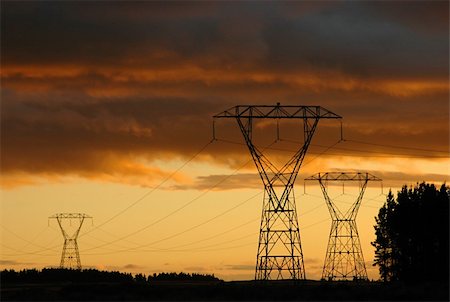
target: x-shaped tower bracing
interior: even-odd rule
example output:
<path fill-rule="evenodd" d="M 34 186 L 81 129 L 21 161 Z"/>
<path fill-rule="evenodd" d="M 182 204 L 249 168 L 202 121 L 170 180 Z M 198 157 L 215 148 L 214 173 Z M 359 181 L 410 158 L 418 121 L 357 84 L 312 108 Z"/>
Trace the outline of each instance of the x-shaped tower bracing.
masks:
<path fill-rule="evenodd" d="M 319 106 L 312 106 L 278 105 L 243 105 L 234 107 L 214 116 L 214 118 L 232 118 L 236 119 L 264 186 L 264 196 L 256 265 L 255 279 L 259 280 L 288 279 L 306 279 L 305 273 L 298 220 L 294 195 L 294 184 L 300 168 L 316 128 L 320 119 L 342 119 L 339 115 Z M 252 140 L 253 119 L 299 119 L 303 121 L 304 142 L 298 150 L 284 166 L 280 168 L 275 167 L 262 152 L 255 145 Z"/>
<path fill-rule="evenodd" d="M 58 213 L 48 218 L 51 219 L 56 219 L 61 230 L 62 234 L 64 238 L 64 243 L 61 258 L 60 264 L 60 268 L 81 269 L 81 264 L 77 241 L 78 236 L 81 228 L 85 219 L 92 219 L 92 217 L 85 214 L 79 213 Z M 72 219 L 77 223 L 74 227 L 75 230 L 69 233 L 68 229 L 67 231 L 68 226 L 64 224 L 64 220 L 70 220 L 70 225 L 72 225 Z"/>
<path fill-rule="evenodd" d="M 365 265 L 356 224 L 356 217 L 366 188 L 369 181 L 381 181 L 381 179 L 369 173 L 351 172 L 329 172 L 325 173 L 319 173 L 305 179 L 306 180 L 318 180 L 332 219 L 332 223 L 322 275 L 322 279 L 333 280 L 354 280 L 367 279 L 367 273 Z M 359 193 L 356 199 L 346 212 L 341 212 L 328 193 L 328 182 L 359 182 Z"/>

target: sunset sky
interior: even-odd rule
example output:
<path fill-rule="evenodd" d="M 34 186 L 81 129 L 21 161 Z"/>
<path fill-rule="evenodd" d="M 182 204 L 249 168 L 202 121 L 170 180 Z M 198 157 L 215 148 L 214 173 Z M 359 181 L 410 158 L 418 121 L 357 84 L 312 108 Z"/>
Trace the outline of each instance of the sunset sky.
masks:
<path fill-rule="evenodd" d="M 249 104 L 313 105 L 321 106 L 343 117 L 344 141 L 340 141 L 340 122 L 333 120 L 321 121 L 296 183 L 295 192 L 307 279 L 320 279 L 331 220 L 319 187 L 313 182 L 304 183 L 303 179 L 318 172 L 335 171 L 358 171 L 369 172 L 383 179 L 383 183 L 370 183 L 357 220 L 369 278 L 378 280 L 378 269 L 372 266 L 375 217 L 390 187 L 394 193 L 402 186 L 428 180 L 438 185 L 450 180 L 449 135 L 449 1 L 260 1 L 225 2 L 149 1 L 1 1 L 1 188 L 0 268 L 40 268 L 59 265 L 63 239 L 56 222 L 46 219 L 56 213 L 76 212 L 90 214 L 95 219 L 84 224 L 78 242 L 83 266 L 145 274 L 166 271 L 212 273 L 226 280 L 252 279 L 254 275 L 263 187 L 235 120 L 220 120 L 215 124 L 217 140 L 212 142 L 212 116 L 233 106 Z M 276 128 L 274 123 L 256 123 L 254 140 L 280 166 L 296 151 L 303 134 L 301 123 L 282 122 L 280 126 L 280 140 L 276 141 Z M 359 188 L 335 186 L 329 189 L 343 208 L 354 200 Z"/>

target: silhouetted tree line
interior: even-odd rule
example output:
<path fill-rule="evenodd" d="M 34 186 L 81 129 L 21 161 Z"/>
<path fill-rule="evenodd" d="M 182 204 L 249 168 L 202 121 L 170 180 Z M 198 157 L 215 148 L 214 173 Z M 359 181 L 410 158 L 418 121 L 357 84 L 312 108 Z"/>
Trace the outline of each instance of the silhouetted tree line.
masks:
<path fill-rule="evenodd" d="M 210 275 L 211 274 L 202 274 L 192 273 L 192 274 L 180 272 L 181 273 L 165 273 L 153 274 L 152 276 L 148 276 L 148 281 L 181 281 L 185 280 L 206 281 L 220 281 L 222 280 L 214 276 L 214 274 Z"/>
<path fill-rule="evenodd" d="M 433 184 L 421 183 L 412 188 L 405 186 L 397 193 L 397 199 L 390 190 L 384 205 L 379 211 L 375 224 L 376 240 L 371 244 L 376 248 L 374 265 L 378 265 L 382 281 L 440 281 L 448 283 L 449 279 L 449 205 L 450 187 L 443 185 L 438 190 Z"/>
<path fill-rule="evenodd" d="M 131 283 L 135 282 L 139 283 L 143 283 L 155 281 L 222 281 L 213 275 L 204 274 L 172 273 L 161 273 L 146 277 L 144 274 L 137 274 L 133 277 L 132 273 L 124 273 L 116 271 L 101 271 L 94 269 L 72 270 L 74 269 L 44 269 L 40 270 L 34 269 L 27 269 L 19 271 L 11 270 L 4 270 L 0 272 L 0 279 L 2 283 L 43 283 L 64 282 L 68 281 L 82 283 L 97 283 L 101 282 L 116 283 Z"/>
<path fill-rule="evenodd" d="M 75 270 L 71 269 L 47 269 L 45 268 L 41 270 L 33 269 L 28 269 L 19 271 L 11 270 L 4 270 L 0 272 L 2 283 L 39 283 L 62 282 L 66 281 L 77 282 L 133 282 L 134 279 L 131 273 L 123 273 L 115 271 L 101 271 L 94 269 Z"/>

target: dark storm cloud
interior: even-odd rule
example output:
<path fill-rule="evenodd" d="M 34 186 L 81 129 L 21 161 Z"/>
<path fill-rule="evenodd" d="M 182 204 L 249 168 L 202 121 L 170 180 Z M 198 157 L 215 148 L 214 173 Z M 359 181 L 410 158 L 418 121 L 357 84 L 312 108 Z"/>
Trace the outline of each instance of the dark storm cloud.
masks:
<path fill-rule="evenodd" d="M 379 1 L 367 2 L 368 8 L 371 9 L 374 14 L 378 14 L 392 22 L 400 23 L 420 31 L 434 33 L 444 33 L 448 32 L 449 12 L 449 2 L 447 1 L 437 0 L 439 1 L 411 1 L 406 4 L 404 1 Z"/>
<path fill-rule="evenodd" d="M 202 67 L 237 65 L 257 70 L 266 69 L 293 72 L 299 69 L 335 69 L 364 77 L 380 77 L 411 76 L 411 71 L 421 77 L 446 76 L 448 63 L 448 27 L 442 20 L 442 10 L 445 3 L 428 4 L 420 2 L 413 5 L 414 9 L 410 9 L 410 4 L 390 3 L 368 3 L 342 2 L 323 4 L 312 10 L 298 10 L 297 14 L 288 13 L 290 7 L 288 3 L 267 2 L 263 4 L 242 3 L 238 2 L 188 5 L 175 2 L 168 3 L 150 2 L 131 3 L 123 2 L 41 2 L 37 3 L 7 2 L 3 4 L 2 23 L 2 63 L 7 65 L 18 64 L 91 64 L 95 66 L 107 64 L 150 66 L 165 66 L 192 61 Z M 415 30 L 416 25 L 398 21 L 416 15 L 419 10 L 427 17 L 439 12 L 436 23 L 427 21 L 442 30 L 436 33 L 427 35 Z M 305 7 L 313 5 L 306 1 Z M 300 5 L 293 3 L 294 8 Z M 175 17 L 171 17 L 173 9 Z"/>
<path fill-rule="evenodd" d="M 171 18 L 170 10 L 179 8 L 179 3 L 163 5 L 156 2 L 143 2 L 130 4 L 126 2 L 41 2 L 37 3 L 7 2 L 4 7 L 2 22 L 5 30 L 2 36 L 2 64 L 42 64 L 75 63 L 99 65 L 110 64 L 133 64 L 133 59 L 139 64 L 144 62 L 153 66 L 170 64 L 173 59 L 190 58 L 202 56 L 212 51 L 218 52 L 217 46 L 223 35 L 218 28 L 218 21 L 212 16 L 201 16 L 202 6 L 194 5 L 192 10 L 199 9 L 200 13 L 192 17 L 189 13 L 178 18 Z M 165 60 L 157 55 L 165 51 L 171 51 L 171 60 Z M 165 7 L 167 18 L 162 18 L 160 7 Z M 134 18 L 143 14 L 140 18 Z"/>
<path fill-rule="evenodd" d="M 394 78 L 399 76 L 412 77 L 411 72 L 420 77 L 440 77 L 448 75 L 448 27 L 444 23 L 440 23 L 443 33 L 426 35 L 415 31 L 401 23 L 395 22 L 392 17 L 387 20 L 380 18 L 372 13 L 371 6 L 377 7 L 376 3 L 369 6 L 364 3 L 346 2 L 338 7 L 327 8 L 313 14 L 298 19 L 294 18 L 286 19 L 280 18 L 267 25 L 264 35 L 269 49 L 268 60 L 272 68 L 293 71 L 299 68 L 313 68 L 336 69 L 362 77 L 381 77 Z M 422 5 L 425 10 L 430 6 Z"/>

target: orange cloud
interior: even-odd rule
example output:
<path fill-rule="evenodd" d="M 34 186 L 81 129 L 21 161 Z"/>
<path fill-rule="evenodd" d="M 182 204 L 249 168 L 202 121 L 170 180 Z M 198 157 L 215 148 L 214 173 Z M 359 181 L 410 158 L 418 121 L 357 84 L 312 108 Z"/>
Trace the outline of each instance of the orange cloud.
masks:
<path fill-rule="evenodd" d="M 327 70 L 317 70 L 301 71 L 294 73 L 275 72 L 266 70 L 256 70 L 234 69 L 224 73 L 222 68 L 213 68 L 205 69 L 200 66 L 192 65 L 182 65 L 175 68 L 159 69 L 141 69 L 125 66 L 119 68 L 103 67 L 91 68 L 87 67 L 55 66 L 48 66 L 44 65 L 31 68 L 27 66 L 7 66 L 0 72 L 5 88 L 10 88 L 19 91 L 46 91 L 71 89 L 69 82 L 80 91 L 84 91 L 92 97 L 102 98 L 150 95 L 179 96 L 197 96 L 205 93 L 205 89 L 211 91 L 215 90 L 228 94 L 235 90 L 244 91 L 241 87 L 243 83 L 248 84 L 246 95 L 259 90 L 274 95 L 278 93 L 278 89 L 268 90 L 263 86 L 278 87 L 321 93 L 328 91 L 379 93 L 392 96 L 404 97 L 422 95 L 444 94 L 449 92 L 449 82 L 445 79 L 414 79 L 404 78 L 382 79 L 370 79 L 352 76 L 339 71 Z M 191 85 L 191 89 L 184 89 L 187 85 Z"/>

